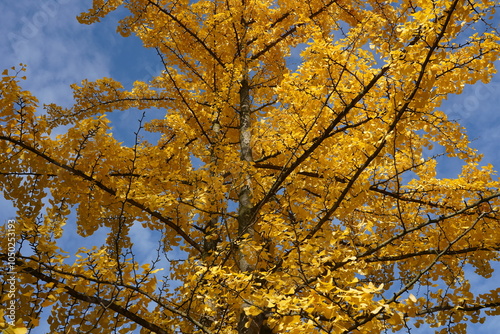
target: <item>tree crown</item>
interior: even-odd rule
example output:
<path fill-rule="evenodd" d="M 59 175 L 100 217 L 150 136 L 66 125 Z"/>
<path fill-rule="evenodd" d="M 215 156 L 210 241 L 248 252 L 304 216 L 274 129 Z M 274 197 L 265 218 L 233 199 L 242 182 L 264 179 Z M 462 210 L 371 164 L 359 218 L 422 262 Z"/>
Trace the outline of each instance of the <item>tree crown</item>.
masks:
<path fill-rule="evenodd" d="M 500 51 L 500 35 L 493 25 L 496 1 L 281 1 L 213 1 L 94 0 L 92 8 L 78 17 L 79 22 L 91 25 L 122 6 L 129 10 L 117 28 L 122 36 L 137 35 L 146 47 L 155 49 L 164 71 L 149 82 L 136 81 L 130 90 L 109 77 L 73 85 L 75 103 L 70 109 L 51 104 L 39 111 L 36 98 L 20 87 L 20 75 L 5 71 L 0 82 L 0 148 L 5 156 L 0 163 L 0 184 L 4 193 L 19 209 L 15 229 L 21 240 L 15 263 L 22 278 L 19 284 L 23 317 L 17 327 L 36 328 L 43 309 L 50 309 L 49 322 L 53 333 L 119 333 L 141 328 L 141 333 L 378 333 L 390 329 L 397 331 L 425 322 L 444 332 L 463 332 L 466 321 L 482 321 L 481 313 L 498 314 L 499 301 L 497 289 L 477 296 L 466 279 L 468 266 L 487 279 L 492 274 L 491 262 L 498 259 L 500 241 L 496 228 L 498 221 L 499 187 L 492 166 L 480 166 L 480 155 L 470 147 L 464 129 L 438 108 L 450 93 L 460 93 L 465 85 L 490 80 Z M 58 241 L 69 218 L 76 221 L 78 235 L 90 237 L 101 227 L 110 230 L 105 244 L 78 251 L 72 264 Z M 124 145 L 113 136 L 110 115 L 134 108 L 159 116 L 149 122 L 139 119 L 133 145 Z M 138 225 L 159 235 L 152 262 L 139 262 L 132 243 L 139 237 L 131 232 Z M 454 179 L 436 176 L 438 154 L 463 160 L 463 172 Z M 157 142 L 143 139 L 145 131 L 159 134 Z M 159 261 L 168 263 L 168 270 L 159 273 Z M 68 129 L 57 136 L 52 134 L 63 126 Z M 434 154 L 433 146 L 442 147 L 442 153 Z M 2 259 L 9 261 L 10 253 L 2 252 Z"/>

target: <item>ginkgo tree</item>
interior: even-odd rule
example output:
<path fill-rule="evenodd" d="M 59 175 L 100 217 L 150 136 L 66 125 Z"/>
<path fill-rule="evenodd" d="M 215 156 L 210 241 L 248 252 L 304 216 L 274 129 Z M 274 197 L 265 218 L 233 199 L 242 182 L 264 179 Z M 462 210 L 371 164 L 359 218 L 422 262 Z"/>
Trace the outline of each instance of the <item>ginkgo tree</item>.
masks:
<path fill-rule="evenodd" d="M 481 166 L 481 155 L 471 148 L 464 129 L 439 109 L 447 94 L 460 93 L 465 85 L 489 81 L 500 53 L 500 35 L 495 25 L 496 0 L 402 0 L 398 1 L 306 0 L 127 0 L 94 0 L 92 8 L 78 17 L 79 22 L 92 25 L 122 6 L 127 10 L 117 29 L 122 36 L 137 35 L 145 47 L 155 49 L 163 71 L 149 82 L 136 81 L 130 90 L 109 77 L 73 85 L 75 104 L 67 109 L 54 104 L 39 106 L 36 97 L 21 88 L 23 66 L 4 71 L 0 83 L 0 185 L 4 196 L 17 207 L 15 269 L 17 276 L 18 322 L 3 321 L 4 328 L 36 331 L 42 320 L 50 325 L 50 333 L 358 333 L 405 332 L 426 323 L 442 333 L 465 333 L 467 323 L 483 322 L 486 316 L 500 314 L 500 288 L 478 294 L 467 278 L 471 271 L 485 278 L 492 276 L 492 262 L 499 260 L 499 183 L 492 166 Z M 109 232 L 104 243 L 69 254 L 60 241 L 68 219 L 75 220 L 79 236 L 90 238 L 102 228 Z M 115 139 L 110 114 L 140 109 L 149 120 L 140 119 L 128 145 Z M 154 262 L 141 262 L 132 244 L 137 237 L 130 229 L 138 225 L 161 236 Z M 451 157 L 461 160 L 462 172 L 455 178 L 437 177 L 437 161 Z M 2 286 L 2 306 L 13 297 L 5 280 Z M 12 258 L 4 237 L 0 256 L 5 263 Z M 162 271 L 159 263 L 169 263 Z"/>

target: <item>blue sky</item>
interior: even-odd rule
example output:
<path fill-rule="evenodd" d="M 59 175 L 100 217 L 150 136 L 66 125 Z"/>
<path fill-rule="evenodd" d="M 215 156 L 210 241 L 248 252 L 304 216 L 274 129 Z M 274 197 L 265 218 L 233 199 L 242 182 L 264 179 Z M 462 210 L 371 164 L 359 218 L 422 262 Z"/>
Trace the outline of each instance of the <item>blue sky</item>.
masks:
<path fill-rule="evenodd" d="M 122 82 L 127 88 L 136 80 L 147 80 L 161 71 L 161 67 L 155 51 L 142 48 L 139 40 L 133 37 L 125 39 L 115 32 L 117 14 L 92 26 L 80 25 L 74 17 L 89 6 L 92 1 L 62 0 L 16 0 L 0 2 L 0 71 L 22 63 L 28 66 L 26 74 L 28 78 L 23 84 L 24 88 L 30 90 L 42 103 L 54 103 L 69 107 L 72 103 L 70 84 L 79 82 L 84 79 L 94 80 L 103 77 L 111 77 Z M 484 164 L 490 163 L 500 170 L 500 75 L 496 75 L 488 86 L 482 83 L 467 87 L 460 96 L 451 96 L 441 108 L 467 128 L 469 137 L 474 140 L 472 145 L 484 154 Z M 136 130 L 138 114 L 131 111 L 118 114 L 112 118 L 116 136 L 122 140 L 126 140 L 126 134 Z M 136 246 L 138 252 L 142 254 L 157 247 L 156 240 L 151 231 L 139 228 L 136 233 L 142 235 Z M 460 172 L 460 164 L 455 160 L 449 160 L 439 165 L 440 176 L 454 176 Z M 0 220 L 5 221 L 15 217 L 15 210 L 0 196 Z M 491 317 L 481 328 L 481 333 L 497 333 L 500 321 Z M 74 243 L 75 236 L 68 235 L 61 241 Z M 493 285 L 500 286 L 500 280 L 493 278 L 488 281 Z M 106 231 L 101 231 L 96 237 L 104 239 Z"/>

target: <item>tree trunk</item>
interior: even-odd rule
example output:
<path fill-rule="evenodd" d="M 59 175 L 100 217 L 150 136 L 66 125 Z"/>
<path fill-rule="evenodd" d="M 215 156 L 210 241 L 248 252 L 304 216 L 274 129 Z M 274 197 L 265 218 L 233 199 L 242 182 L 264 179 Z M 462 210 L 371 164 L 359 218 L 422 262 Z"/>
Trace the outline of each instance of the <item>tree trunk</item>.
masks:
<path fill-rule="evenodd" d="M 240 270 L 246 272 L 251 272 L 255 270 L 256 256 L 246 245 L 247 241 L 253 241 L 255 237 L 255 232 L 252 220 L 253 207 L 252 202 L 251 176 L 243 169 L 242 179 L 243 183 L 239 191 L 238 224 L 238 233 L 239 239 L 246 235 L 249 236 L 240 242 L 238 252 L 238 265 Z M 240 95 L 240 158 L 244 163 L 251 163 L 253 160 L 251 146 L 251 125 L 250 102 L 250 89 L 248 81 L 245 77 L 241 82 Z M 238 334 L 259 334 L 263 326 L 264 316 L 263 314 L 256 316 L 247 316 L 244 312 L 244 308 L 251 306 L 247 303 L 243 303 L 240 318 L 238 325 Z"/>

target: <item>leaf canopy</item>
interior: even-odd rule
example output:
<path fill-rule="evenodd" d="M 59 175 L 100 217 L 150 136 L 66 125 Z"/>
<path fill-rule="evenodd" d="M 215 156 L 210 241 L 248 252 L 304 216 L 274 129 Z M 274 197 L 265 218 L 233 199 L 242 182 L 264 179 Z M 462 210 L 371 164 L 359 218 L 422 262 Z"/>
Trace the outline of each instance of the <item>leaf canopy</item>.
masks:
<path fill-rule="evenodd" d="M 91 25 L 122 6 L 129 11 L 116 28 L 122 36 L 137 35 L 146 47 L 155 49 L 164 70 L 149 82 L 136 81 L 130 90 L 109 77 L 73 85 L 75 105 L 67 109 L 53 104 L 40 109 L 36 97 L 21 88 L 20 70 L 4 71 L 0 84 L 0 188 L 17 209 L 16 229 L 20 251 L 15 255 L 22 326 L 35 332 L 44 310 L 52 333 L 146 333 L 381 333 L 387 330 L 402 331 L 426 323 L 442 332 L 465 333 L 465 323 L 484 321 L 484 315 L 499 314 L 499 289 L 476 295 L 467 278 L 471 270 L 488 279 L 500 248 L 498 228 L 499 184 L 492 166 L 481 166 L 479 153 L 471 148 L 464 129 L 439 109 L 449 94 L 461 93 L 464 85 L 490 81 L 500 50 L 500 35 L 494 25 L 497 1 L 477 0 L 401 1 L 289 0 L 285 1 L 229 0 L 222 1 L 94 0 L 92 8 L 78 17 L 79 22 Z M 141 110 L 154 120 L 139 119 L 131 146 L 119 142 L 113 134 L 112 115 L 131 109 Z M 104 243 L 89 249 L 81 248 L 70 258 L 60 240 L 74 219 L 79 236 L 90 238 L 101 228 L 109 232 Z M 158 236 L 158 246 L 151 250 L 151 261 L 141 262 L 135 248 L 137 226 Z M 438 156 L 461 158 L 463 170 L 455 179 L 437 176 Z M 8 241 L 3 239 L 1 258 L 9 262 Z M 159 134 L 158 141 L 147 141 L 142 135 L 148 132 Z M 4 282 L 3 301 L 11 298 Z M 162 262 L 169 266 L 159 272 Z"/>

